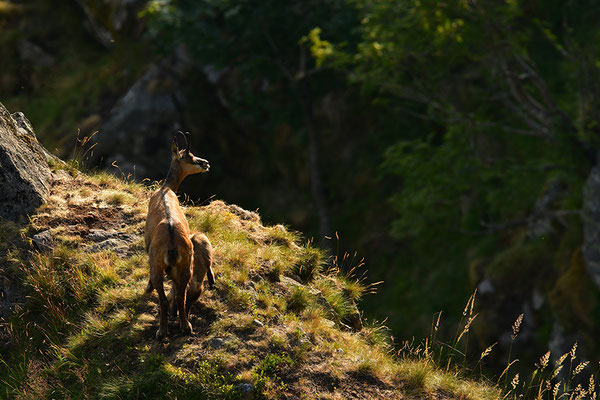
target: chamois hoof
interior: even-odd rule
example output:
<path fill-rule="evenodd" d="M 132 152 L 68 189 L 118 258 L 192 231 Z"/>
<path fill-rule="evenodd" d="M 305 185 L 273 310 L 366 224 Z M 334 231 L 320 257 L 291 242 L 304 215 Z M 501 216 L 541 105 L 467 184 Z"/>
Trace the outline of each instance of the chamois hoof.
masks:
<path fill-rule="evenodd" d="M 166 330 L 164 330 L 158 329 L 155 336 L 156 338 L 156 340 L 161 341 L 165 338 L 167 333 Z"/>

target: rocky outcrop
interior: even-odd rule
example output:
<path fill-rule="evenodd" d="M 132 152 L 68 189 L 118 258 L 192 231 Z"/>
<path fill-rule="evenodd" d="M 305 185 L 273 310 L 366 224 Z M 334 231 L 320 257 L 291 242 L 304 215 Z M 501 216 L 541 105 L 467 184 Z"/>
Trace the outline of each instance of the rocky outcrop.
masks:
<path fill-rule="evenodd" d="M 117 165 L 121 173 L 142 177 L 153 176 L 156 172 L 151 169 L 156 168 L 162 172 L 169 166 L 156 161 L 163 160 L 168 165 L 168 153 L 172 133 L 182 127 L 180 109 L 186 102 L 183 89 L 185 76 L 189 70 L 190 62 L 185 52 L 181 49 L 169 59 L 152 65 L 115 105 L 99 130 L 99 135 L 95 137 L 98 142 L 95 152 L 97 162 L 103 159 L 106 166 Z"/>
<path fill-rule="evenodd" d="M 584 235 L 583 253 L 586 269 L 592 280 L 597 286 L 600 286 L 600 165 L 596 165 L 591 171 L 585 184 L 583 202 L 583 215 L 582 215 Z"/>
<path fill-rule="evenodd" d="M 76 0 L 86 18 L 84 25 L 93 37 L 101 44 L 107 48 L 112 48 L 115 41 L 115 34 L 120 33 L 123 29 L 127 20 L 137 22 L 139 13 L 146 4 L 146 0 Z M 130 25 L 137 25 L 134 22 Z"/>
<path fill-rule="evenodd" d="M 37 140 L 30 123 L 22 113 L 11 114 L 0 102 L 0 217 L 12 220 L 16 220 L 19 216 L 27 214 L 42 204 L 49 192 L 52 176 L 48 163 L 53 157 L 41 146 Z"/>

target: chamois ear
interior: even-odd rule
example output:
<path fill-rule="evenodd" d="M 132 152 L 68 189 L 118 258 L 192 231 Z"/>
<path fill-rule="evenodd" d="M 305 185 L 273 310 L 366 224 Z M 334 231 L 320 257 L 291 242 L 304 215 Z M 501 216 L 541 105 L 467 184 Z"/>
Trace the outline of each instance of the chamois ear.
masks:
<path fill-rule="evenodd" d="M 190 154 L 191 139 L 191 135 L 189 132 L 185 132 L 184 135 L 186 142 L 186 148 L 185 150 L 187 154 Z"/>
<path fill-rule="evenodd" d="M 178 147 L 176 138 L 174 137 L 172 141 L 171 146 L 172 155 L 175 156 L 179 157 L 179 149 Z"/>

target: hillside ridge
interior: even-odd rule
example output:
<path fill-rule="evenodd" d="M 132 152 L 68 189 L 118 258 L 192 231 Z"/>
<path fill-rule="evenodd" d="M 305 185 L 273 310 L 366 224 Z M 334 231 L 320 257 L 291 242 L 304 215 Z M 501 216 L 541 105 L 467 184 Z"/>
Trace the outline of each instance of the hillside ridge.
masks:
<path fill-rule="evenodd" d="M 465 398 L 498 398 L 496 388 L 460 378 L 459 371 L 443 372 L 427 359 L 398 357 L 384 325 L 363 322 L 356 304 L 370 287 L 352 275 L 352 265 L 343 265 L 344 258 L 329 259 L 324 251 L 282 225 L 264 226 L 259 214 L 216 200 L 205 206 L 183 205 L 192 232 L 205 232 L 214 246 L 216 283 L 214 290 L 206 290 L 190 312 L 194 335 L 181 335 L 177 324 L 171 320 L 166 341 L 154 341 L 158 311 L 156 294 L 144 296 L 144 288 L 148 278 L 147 256 L 144 251 L 143 232 L 149 195 L 159 183 L 147 186 L 101 172 L 81 173 L 76 161 L 65 163 L 49 160 L 53 179 L 44 203 L 27 217 L 15 221 L 0 219 L 0 268 L 5 293 L 9 287 L 18 292 L 1 324 L 0 397 L 34 399 L 57 398 L 336 399 Z"/>

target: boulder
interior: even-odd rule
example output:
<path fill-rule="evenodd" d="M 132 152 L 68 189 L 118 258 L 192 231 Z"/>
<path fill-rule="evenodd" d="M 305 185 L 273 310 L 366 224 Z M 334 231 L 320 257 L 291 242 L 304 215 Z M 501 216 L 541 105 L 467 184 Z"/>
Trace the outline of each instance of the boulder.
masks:
<path fill-rule="evenodd" d="M 591 171 L 587 179 L 584 187 L 583 206 L 583 212 L 582 216 L 584 236 L 583 253 L 585 265 L 588 273 L 593 282 L 600 287 L 600 165 L 596 165 Z"/>
<path fill-rule="evenodd" d="M 52 252 L 54 248 L 54 240 L 53 236 L 49 230 L 44 231 L 39 233 L 33 236 L 32 241 L 36 249 L 42 252 Z"/>
<path fill-rule="evenodd" d="M 48 163 L 53 156 L 40 145 L 29 122 L 22 113 L 11 114 L 0 102 L 0 217 L 11 220 L 15 220 L 20 216 L 25 215 L 41 205 L 48 194 L 51 186 L 52 176 Z"/>
<path fill-rule="evenodd" d="M 99 132 L 94 138 L 97 143 L 92 163 L 103 161 L 107 167 L 118 166 L 117 174 L 131 175 L 135 178 L 140 177 L 156 177 L 164 175 L 170 161 L 170 142 L 174 131 L 183 128 L 181 109 L 186 102 L 184 94 L 185 78 L 188 73 L 191 62 L 185 51 L 182 49 L 175 52 L 172 57 L 151 65 L 145 73 L 132 85 L 124 96 L 120 98 L 100 127 Z"/>
<path fill-rule="evenodd" d="M 91 252 L 97 252 L 105 250 L 110 250 L 121 256 L 124 256 L 130 254 L 135 250 L 132 245 L 139 236 L 132 234 L 126 234 L 121 232 L 101 230 L 99 229 L 91 229 L 88 235 L 88 239 L 96 243 L 89 246 L 88 249 Z"/>

